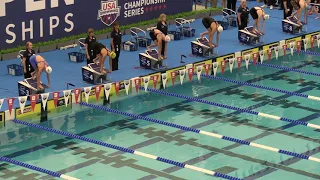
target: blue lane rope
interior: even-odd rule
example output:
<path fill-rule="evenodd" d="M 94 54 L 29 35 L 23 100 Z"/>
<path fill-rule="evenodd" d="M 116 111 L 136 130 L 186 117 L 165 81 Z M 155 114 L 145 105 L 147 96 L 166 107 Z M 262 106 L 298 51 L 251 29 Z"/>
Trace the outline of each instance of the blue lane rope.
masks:
<path fill-rule="evenodd" d="M 275 88 L 273 88 L 265 86 L 255 84 L 251 83 L 238 81 L 227 78 L 219 77 L 217 77 L 210 75 L 201 74 L 200 76 L 206 78 L 223 81 L 226 82 L 242 85 L 256 88 L 268 90 L 281 93 L 287 94 L 300 97 L 306 98 L 308 99 L 320 101 L 320 97 L 313 96 L 309 95 L 307 95 L 300 93 L 292 92 Z"/>
<path fill-rule="evenodd" d="M 55 172 L 42 168 L 32 165 L 28 164 L 12 159 L 6 157 L 0 156 L 0 161 L 2 161 L 13 164 L 30 169 L 36 171 L 47 174 L 54 177 L 62 178 L 68 180 L 79 180 L 79 179 L 72 177 L 56 172 Z"/>
<path fill-rule="evenodd" d="M 238 178 L 224 174 L 217 172 L 201 168 L 183 163 L 164 158 L 145 153 L 135 150 L 107 143 L 89 138 L 88 138 L 74 134 L 73 134 L 59 130 L 54 129 L 43 126 L 36 124 L 30 123 L 25 121 L 21 121 L 16 119 L 12 122 L 19 124 L 25 125 L 31 127 L 43 130 L 49 132 L 72 138 L 84 141 L 98 145 L 113 149 L 127 153 L 133 154 L 156 160 L 162 162 L 173 165 L 178 167 L 185 168 L 200 172 L 214 176 L 230 180 L 240 180 L 242 179 Z"/>
<path fill-rule="evenodd" d="M 300 50 L 300 53 L 314 56 L 320 56 L 320 52 L 316 52 L 308 51 Z M 291 49 L 289 48 L 287 48 L 287 51 L 291 51 Z M 293 51 L 298 53 L 298 52 L 295 48 Z"/>
<path fill-rule="evenodd" d="M 152 118 L 135 114 L 125 112 L 118 110 L 96 105 L 83 102 L 80 102 L 80 105 L 89 107 L 97 109 L 108 112 L 126 116 L 130 117 L 134 119 L 139 119 L 154 123 L 155 123 L 179 129 L 186 131 L 193 132 L 195 133 L 213 137 L 216 138 L 226 140 L 232 142 L 238 143 L 242 145 L 246 145 L 258 148 L 283 154 L 304 159 L 313 161 L 320 162 L 320 159 L 318 158 L 313 157 L 289 151 L 283 150 L 269 146 L 264 145 L 248 141 L 235 138 L 222 135 L 205 131 L 189 127 L 176 124 L 159 120 Z"/>
<path fill-rule="evenodd" d="M 191 97 L 190 97 L 183 95 L 172 93 L 156 89 L 147 88 L 148 91 L 151 92 L 168 96 L 184 99 L 193 102 L 197 102 L 210 105 L 228 109 L 250 114 L 259 116 L 271 119 L 278 120 L 294 124 L 299 125 L 305 126 L 316 129 L 320 129 L 320 125 L 299 121 L 287 118 L 277 116 L 260 112 L 253 111 L 248 109 L 245 109 L 227 105 L 222 104 L 204 100 L 202 99 Z M 141 89 L 145 89 L 142 87 L 138 88 Z"/>

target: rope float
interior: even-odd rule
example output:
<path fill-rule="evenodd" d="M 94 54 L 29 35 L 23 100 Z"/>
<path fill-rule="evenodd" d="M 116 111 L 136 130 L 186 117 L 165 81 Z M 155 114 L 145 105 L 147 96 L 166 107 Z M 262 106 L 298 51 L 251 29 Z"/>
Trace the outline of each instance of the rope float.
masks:
<path fill-rule="evenodd" d="M 135 119 L 139 119 L 154 123 L 155 123 L 179 129 L 186 131 L 193 132 L 195 133 L 213 137 L 216 138 L 225 140 L 243 145 L 246 145 L 274 152 L 278 152 L 278 153 L 287 155 L 317 162 L 320 162 L 320 159 L 315 157 L 305 155 L 289 151 L 283 150 L 269 146 L 264 145 L 252 142 L 239 139 L 222 135 L 205 131 L 189 127 L 176 124 L 159 120 L 152 118 L 135 114 L 125 112 L 105 107 L 87 103 L 83 102 L 80 102 L 80 105 L 90 107 L 104 111 L 108 112 L 122 115 L 130 117 Z"/>
<path fill-rule="evenodd" d="M 50 175 L 54 177 L 63 178 L 61 179 L 70 180 L 81 180 L 73 177 L 72 177 L 59 173 L 55 172 L 42 168 L 28 164 L 12 159 L 6 157 L 0 156 L 0 161 L 2 161 L 17 165 L 23 167 L 33 170 Z"/>
<path fill-rule="evenodd" d="M 59 130 L 54 129 L 23 121 L 21 121 L 16 119 L 12 122 L 19 124 L 25 125 L 31 127 L 43 130 L 49 132 L 72 138 L 77 139 L 88 142 L 94 144 L 110 148 L 127 153 L 133 154 L 136 155 L 155 160 L 169 164 L 173 165 L 178 167 L 185 168 L 200 172 L 217 177 L 226 179 L 231 180 L 240 180 L 242 179 L 238 178 L 224 174 L 217 172 L 190 165 L 183 163 L 164 158 L 149 154 L 138 151 L 131 149 L 107 143 L 89 138 L 88 138 L 74 134 L 73 134 Z M 69 179 L 72 180 L 77 180 L 75 179 Z"/>
<path fill-rule="evenodd" d="M 226 82 L 242 85 L 256 88 L 268 90 L 276 92 L 278 92 L 295 96 L 306 98 L 312 100 L 320 101 L 320 97 L 313 96 L 309 95 L 307 95 L 300 93 L 292 92 L 275 88 L 268 87 L 266 86 L 259 85 L 251 83 L 243 82 L 234 80 L 227 78 L 220 77 L 209 75 L 202 74 L 199 76 L 206 78 L 223 81 Z"/>
<path fill-rule="evenodd" d="M 192 97 L 189 97 L 184 95 L 176 94 L 155 89 L 147 88 L 148 91 L 168 96 L 184 99 L 190 101 L 192 101 L 210 105 L 228 109 L 242 112 L 246 113 L 263 117 L 275 120 L 278 120 L 294 124 L 299 125 L 305 126 L 316 129 L 320 129 L 320 126 L 315 124 L 294 120 L 287 118 L 277 116 L 260 112 L 258 112 L 246 109 L 236 107 L 222 104 L 204 100 Z M 140 87 L 140 89 L 145 89 L 141 87 Z"/>

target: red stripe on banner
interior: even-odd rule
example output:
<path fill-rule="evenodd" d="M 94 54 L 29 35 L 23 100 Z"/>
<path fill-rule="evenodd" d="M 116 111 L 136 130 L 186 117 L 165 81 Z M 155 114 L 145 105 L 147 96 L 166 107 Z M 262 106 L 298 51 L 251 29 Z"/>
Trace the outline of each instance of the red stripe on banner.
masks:
<path fill-rule="evenodd" d="M 7 98 L 7 100 L 9 111 L 10 116 L 12 112 L 12 111 L 15 98 Z"/>
<path fill-rule="evenodd" d="M 81 89 L 74 89 L 74 91 L 76 103 L 77 105 L 79 102 L 79 98 L 81 93 Z"/>
<path fill-rule="evenodd" d="M 54 106 L 57 107 L 58 99 L 59 101 L 60 92 L 54 92 L 52 93 L 54 102 Z"/>
<path fill-rule="evenodd" d="M 175 78 L 176 76 L 176 72 L 171 72 L 171 75 L 172 85 L 174 85 Z"/>
<path fill-rule="evenodd" d="M 100 94 L 102 87 L 102 85 L 97 85 L 96 87 L 95 85 L 95 89 L 96 101 L 100 100 L 99 99 Z"/>
<path fill-rule="evenodd" d="M 194 68 L 190 68 L 188 69 L 189 81 L 192 82 L 192 78 L 194 73 Z"/>
<path fill-rule="evenodd" d="M 115 89 L 117 97 L 119 92 L 120 86 L 120 82 L 116 82 L 115 85 Z"/>
<path fill-rule="evenodd" d="M 238 56 L 240 57 L 237 57 L 238 68 L 240 71 L 242 60 L 242 56 Z"/>
<path fill-rule="evenodd" d="M 211 64 L 206 64 L 202 67 L 204 67 L 206 75 L 208 75 L 210 67 L 211 67 Z"/>
<path fill-rule="evenodd" d="M 221 67 L 222 71 L 221 71 L 223 75 L 224 72 L 226 63 L 224 59 L 221 63 Z"/>
<path fill-rule="evenodd" d="M 271 60 L 272 54 L 272 49 L 268 49 L 267 52 L 268 56 L 268 60 Z"/>
<path fill-rule="evenodd" d="M 141 85 L 141 78 L 137 78 L 135 79 L 134 79 L 136 91 L 138 94 L 139 89 Z"/>
<path fill-rule="evenodd" d="M 283 52 L 285 56 L 286 54 L 287 45 L 285 45 L 287 44 L 283 45 Z"/>

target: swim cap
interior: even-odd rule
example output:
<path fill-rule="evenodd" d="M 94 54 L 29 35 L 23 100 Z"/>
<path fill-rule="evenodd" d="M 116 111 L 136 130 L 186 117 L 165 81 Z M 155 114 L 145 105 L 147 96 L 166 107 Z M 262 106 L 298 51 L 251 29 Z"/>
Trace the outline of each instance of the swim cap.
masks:
<path fill-rule="evenodd" d="M 52 68 L 49 66 L 46 67 L 46 71 L 49 75 L 52 71 Z"/>
<path fill-rule="evenodd" d="M 110 56 L 113 60 L 116 56 L 116 53 L 112 51 L 110 52 Z"/>
<path fill-rule="evenodd" d="M 217 30 L 220 34 L 223 30 L 223 28 L 220 24 L 217 29 Z"/>
<path fill-rule="evenodd" d="M 269 20 L 270 16 L 267 14 L 264 15 L 264 20 Z"/>
<path fill-rule="evenodd" d="M 166 35 L 165 37 L 165 41 L 168 42 L 172 41 L 171 40 L 170 36 Z"/>

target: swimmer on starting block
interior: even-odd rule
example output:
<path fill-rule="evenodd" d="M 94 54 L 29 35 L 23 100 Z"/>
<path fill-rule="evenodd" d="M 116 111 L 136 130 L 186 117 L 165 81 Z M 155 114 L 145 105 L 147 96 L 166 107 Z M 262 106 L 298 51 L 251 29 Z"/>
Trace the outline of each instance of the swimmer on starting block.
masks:
<path fill-rule="evenodd" d="M 91 46 L 93 47 L 93 51 L 97 54 L 97 58 L 93 62 L 100 65 L 100 73 L 103 74 L 107 74 L 107 72 L 112 72 L 111 68 L 109 71 L 106 68 L 105 70 L 104 64 L 106 57 L 109 56 L 109 67 L 112 67 L 112 58 L 113 60 L 116 56 L 116 53 L 112 51 L 111 51 L 102 44 L 98 42 L 96 42 Z"/>
<path fill-rule="evenodd" d="M 202 22 L 204 26 L 207 30 L 207 31 L 200 34 L 201 39 L 202 38 L 207 34 L 209 35 L 209 40 L 210 48 L 213 48 L 218 46 L 220 34 L 223 30 L 223 27 L 219 24 L 213 18 L 209 17 L 204 17 L 202 20 Z M 217 31 L 216 41 L 216 44 L 212 43 L 214 35 Z"/>
<path fill-rule="evenodd" d="M 320 16 L 318 12 L 318 8 L 316 7 L 320 7 L 320 0 L 308 0 L 308 3 L 310 7 L 309 14 L 309 15 L 313 15 L 311 14 L 315 13 L 316 17 L 315 19 L 320 19 Z"/>
<path fill-rule="evenodd" d="M 298 24 L 301 26 L 304 24 L 300 21 L 302 14 L 303 9 L 305 11 L 304 18 L 304 22 L 306 25 L 307 21 L 307 14 L 308 16 L 307 7 L 307 2 L 306 4 L 305 0 L 291 0 L 291 3 L 295 11 L 292 15 L 293 16 L 297 14 Z"/>
<path fill-rule="evenodd" d="M 166 57 L 161 55 L 163 45 L 162 47 L 162 43 L 164 42 L 167 43 L 171 40 L 169 36 L 162 33 L 160 30 L 156 29 L 152 29 L 149 34 L 151 39 L 153 40 L 154 44 L 151 45 L 147 47 L 149 51 L 152 47 L 154 47 L 158 46 L 158 60 L 162 60 L 167 58 Z M 165 48 L 165 53 L 163 54 L 166 54 L 167 48 Z M 167 47 L 167 44 L 164 46 Z"/>
<path fill-rule="evenodd" d="M 268 20 L 270 16 L 267 14 L 265 12 L 262 8 L 258 7 L 254 7 L 250 9 L 250 14 L 254 20 L 254 23 L 253 28 L 257 30 L 259 32 L 255 32 L 260 34 L 263 35 L 264 33 L 264 26 L 265 20 Z M 262 26 L 260 29 L 260 21 Z"/>
<path fill-rule="evenodd" d="M 33 79 L 36 78 L 37 82 L 37 89 L 39 90 L 43 89 L 43 87 L 40 82 L 41 74 L 43 71 L 44 70 L 45 70 L 47 74 L 48 86 L 49 88 L 50 86 L 50 74 L 52 71 L 52 69 L 45 60 L 42 56 L 38 55 L 32 55 L 30 58 L 30 63 L 33 68 L 34 68 L 35 72 L 32 73 L 32 77 Z"/>

